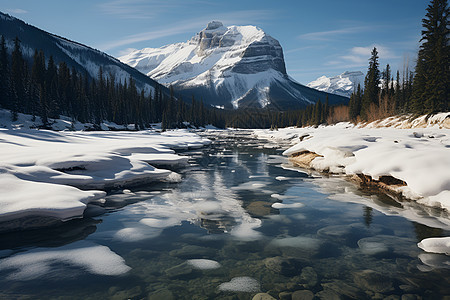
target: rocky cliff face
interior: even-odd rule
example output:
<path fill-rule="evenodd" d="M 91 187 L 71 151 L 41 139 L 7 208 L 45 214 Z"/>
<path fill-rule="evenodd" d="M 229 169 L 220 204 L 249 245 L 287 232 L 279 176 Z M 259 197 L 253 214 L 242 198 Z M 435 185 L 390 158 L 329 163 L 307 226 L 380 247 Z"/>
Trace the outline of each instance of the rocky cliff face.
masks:
<path fill-rule="evenodd" d="M 297 83 L 287 75 L 282 48 L 278 41 L 267 34 L 261 29 L 254 26 L 233 26 L 225 27 L 221 22 L 213 21 L 187 42 L 169 45 L 159 48 L 147 48 L 135 51 L 119 58 L 124 62 L 137 69 L 163 84 L 173 85 L 176 90 L 188 95 L 193 94 L 202 99 L 206 103 L 216 106 L 235 107 L 271 107 L 278 109 L 299 108 L 321 99 L 325 101 L 327 94 L 310 89 Z M 328 95 L 330 103 L 342 103 L 348 99 L 332 95 Z"/>

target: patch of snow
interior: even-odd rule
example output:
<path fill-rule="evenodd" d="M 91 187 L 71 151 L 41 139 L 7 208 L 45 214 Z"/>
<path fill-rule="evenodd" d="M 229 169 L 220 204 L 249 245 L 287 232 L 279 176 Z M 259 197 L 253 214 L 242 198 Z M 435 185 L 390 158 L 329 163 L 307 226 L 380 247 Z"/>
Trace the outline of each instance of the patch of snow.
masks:
<path fill-rule="evenodd" d="M 299 208 L 304 207 L 304 204 L 300 203 L 296 202 L 298 203 L 291 203 L 287 204 L 281 203 L 276 203 L 272 204 L 272 207 L 277 209 L 288 208 Z"/>
<path fill-rule="evenodd" d="M 237 277 L 233 278 L 228 282 L 223 283 L 219 285 L 218 289 L 221 291 L 244 292 L 256 292 L 260 291 L 260 285 L 258 281 L 253 278 L 249 277 Z"/>
<path fill-rule="evenodd" d="M 443 237 L 439 238 L 430 238 L 424 239 L 419 243 L 417 244 L 419 248 L 427 252 L 434 253 L 440 253 L 448 255 L 450 255 L 450 237 Z"/>
<path fill-rule="evenodd" d="M 205 259 L 191 259 L 187 261 L 188 265 L 189 265 L 195 269 L 203 270 L 207 270 L 216 269 L 221 267 L 220 263 L 217 262 L 213 260 Z"/>
<path fill-rule="evenodd" d="M 87 203 L 104 197 L 105 193 L 101 191 L 83 191 L 79 189 L 99 189 L 112 188 L 161 180 L 176 182 L 181 181 L 181 176 L 171 171 L 156 168 L 146 162 L 167 165 L 181 165 L 186 164 L 188 157 L 175 155 L 171 149 L 182 149 L 199 148 L 211 142 L 185 130 L 161 133 L 153 131 L 127 132 L 86 132 L 34 130 L 26 129 L 0 129 L 0 155 L 2 159 L 0 166 L 0 192 L 5 196 L 0 198 L 0 222 L 27 216 L 44 216 L 65 220 L 82 216 Z"/>
<path fill-rule="evenodd" d="M 303 151 L 309 151 L 322 155 L 311 162 L 311 166 L 318 171 L 326 171 L 351 175 L 356 174 L 365 174 L 377 180 L 382 176 L 391 176 L 407 183 L 405 187 L 398 187 L 398 191 L 408 198 L 417 200 L 423 204 L 435 206 L 446 209 L 450 209 L 449 195 L 450 187 L 450 174 L 447 167 L 450 163 L 449 147 L 450 143 L 450 129 L 431 127 L 423 129 L 407 129 L 360 127 L 345 122 L 330 126 L 320 126 L 316 128 L 287 128 L 276 131 L 262 130 L 254 130 L 254 134 L 260 138 L 272 140 L 291 137 L 294 133 L 298 136 L 309 136 L 282 153 L 287 156 Z"/>
<path fill-rule="evenodd" d="M 333 77 L 322 76 L 315 80 L 307 84 L 308 87 L 316 89 L 322 91 L 339 95 L 346 97 L 349 97 L 357 86 L 359 84 L 363 87 L 364 79 L 364 75 L 361 71 L 349 72 L 348 71 Z"/>
<path fill-rule="evenodd" d="M 109 249 L 108 247 L 95 244 L 83 241 L 70 244 L 70 245 L 57 248 L 45 248 L 33 250 L 8 257 L 0 261 L 0 271 L 14 270 L 7 275 L 7 279 L 14 280 L 32 280 L 45 276 L 53 271 L 53 269 L 60 270 L 55 268 L 55 265 L 60 264 L 69 265 L 81 268 L 93 274 L 101 275 L 114 276 L 121 275 L 127 273 L 131 268 L 126 265 L 124 259 Z"/>

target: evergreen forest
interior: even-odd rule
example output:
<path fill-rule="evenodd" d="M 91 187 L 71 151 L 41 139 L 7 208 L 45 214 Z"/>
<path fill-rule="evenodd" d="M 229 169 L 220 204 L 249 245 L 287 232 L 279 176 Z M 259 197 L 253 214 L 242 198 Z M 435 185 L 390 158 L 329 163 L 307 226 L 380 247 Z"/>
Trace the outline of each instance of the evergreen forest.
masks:
<path fill-rule="evenodd" d="M 40 117 L 45 129 L 51 125 L 49 119 L 57 119 L 61 114 L 83 123 L 92 123 L 97 129 L 104 120 L 124 125 L 133 123 L 136 130 L 152 127 L 152 123 L 161 123 L 162 129 L 205 126 L 211 124 L 219 128 L 231 127 L 242 128 L 271 128 L 331 124 L 342 121 L 371 121 L 399 114 L 408 114 L 414 116 L 449 111 L 450 72 L 449 11 L 447 0 L 431 0 L 422 23 L 423 27 L 415 69 L 410 71 L 407 66 L 403 70 L 394 72 L 388 65 L 380 71 L 378 51 L 373 48 L 363 86 L 356 86 L 350 98 L 348 105 L 330 106 L 327 99 L 317 99 L 316 103 L 302 110 L 288 111 L 277 111 L 265 109 L 250 109 L 226 110 L 205 106 L 200 99 L 183 99 L 175 94 L 173 88 L 169 87 L 170 93 L 163 92 L 158 86 L 150 93 L 139 91 L 132 77 L 122 82 L 116 80 L 113 75 L 104 73 L 100 66 L 97 78 L 77 72 L 74 68 L 70 69 L 65 62 L 55 62 L 52 56 L 48 57 L 41 50 L 35 49 L 32 65 L 29 65 L 23 56 L 19 36 L 14 41 L 14 49 L 9 54 L 3 35 L 0 41 L 0 108 L 10 109 L 12 121 L 17 120 L 18 112 Z"/>

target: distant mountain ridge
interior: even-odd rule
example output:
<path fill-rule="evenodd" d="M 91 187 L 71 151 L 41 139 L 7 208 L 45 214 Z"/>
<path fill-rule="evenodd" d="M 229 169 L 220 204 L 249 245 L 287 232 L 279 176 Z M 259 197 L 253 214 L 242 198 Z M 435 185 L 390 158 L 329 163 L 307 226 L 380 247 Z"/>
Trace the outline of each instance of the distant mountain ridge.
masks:
<path fill-rule="evenodd" d="M 346 97 L 350 97 L 354 89 L 359 83 L 363 89 L 364 83 L 364 75 L 361 71 L 348 72 L 348 71 L 333 77 L 322 76 L 315 80 L 307 84 L 308 87 L 313 88 L 317 90 L 339 95 Z"/>
<path fill-rule="evenodd" d="M 130 76 L 135 80 L 137 88 L 142 89 L 147 93 L 154 92 L 156 86 L 160 86 L 165 93 L 168 94 L 168 89 L 160 85 L 154 80 L 107 54 L 82 44 L 47 32 L 24 22 L 7 14 L 0 12 L 0 34 L 5 37 L 7 48 L 12 51 L 14 38 L 19 37 L 24 58 L 31 64 L 35 50 L 42 50 L 48 60 L 51 55 L 57 64 L 63 61 L 71 68 L 73 67 L 81 74 L 87 73 L 92 78 L 98 78 L 100 65 L 104 74 L 112 74 L 118 82 L 128 81 Z"/>
<path fill-rule="evenodd" d="M 302 108 L 319 100 L 325 101 L 328 96 L 329 104 L 347 103 L 348 98 L 315 90 L 300 84 L 287 75 L 282 48 L 277 40 L 267 34 L 260 28 L 253 26 L 231 26 L 225 27 L 221 22 L 213 21 L 187 42 L 172 44 L 159 48 L 145 48 L 141 50 L 136 50 L 119 58 L 123 62 L 128 64 L 167 86 L 172 85 L 175 90 L 189 96 L 193 94 L 199 99 L 212 106 L 230 108 L 253 107 L 267 107 L 281 110 Z"/>

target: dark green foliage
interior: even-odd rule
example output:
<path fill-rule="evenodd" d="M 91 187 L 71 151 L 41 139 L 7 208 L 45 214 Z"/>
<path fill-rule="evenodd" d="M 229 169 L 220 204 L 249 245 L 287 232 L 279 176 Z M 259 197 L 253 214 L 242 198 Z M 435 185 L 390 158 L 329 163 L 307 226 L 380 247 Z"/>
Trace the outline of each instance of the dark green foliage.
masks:
<path fill-rule="evenodd" d="M 364 94 L 362 98 L 361 109 L 361 116 L 364 120 L 368 120 L 369 116 L 368 117 L 370 107 L 374 105 L 378 105 L 379 90 L 380 75 L 378 59 L 378 53 L 376 48 L 374 47 L 372 51 L 371 56 L 369 60 L 369 66 L 368 71 L 365 78 L 364 85 L 365 86 L 364 90 Z"/>
<path fill-rule="evenodd" d="M 6 104 L 9 97 L 8 93 L 9 91 L 9 74 L 8 57 L 8 53 L 7 53 L 5 40 L 3 35 L 1 36 L 0 47 L 0 107 L 6 107 Z"/>
<path fill-rule="evenodd" d="M 427 12 L 425 17 L 422 21 L 423 26 L 420 50 L 419 50 L 414 81 L 412 100 L 412 106 L 413 112 L 418 114 L 427 113 L 435 113 L 441 111 L 447 111 L 449 108 L 450 57 L 449 33 L 449 10 L 447 0 L 432 0 L 426 10 Z"/>

